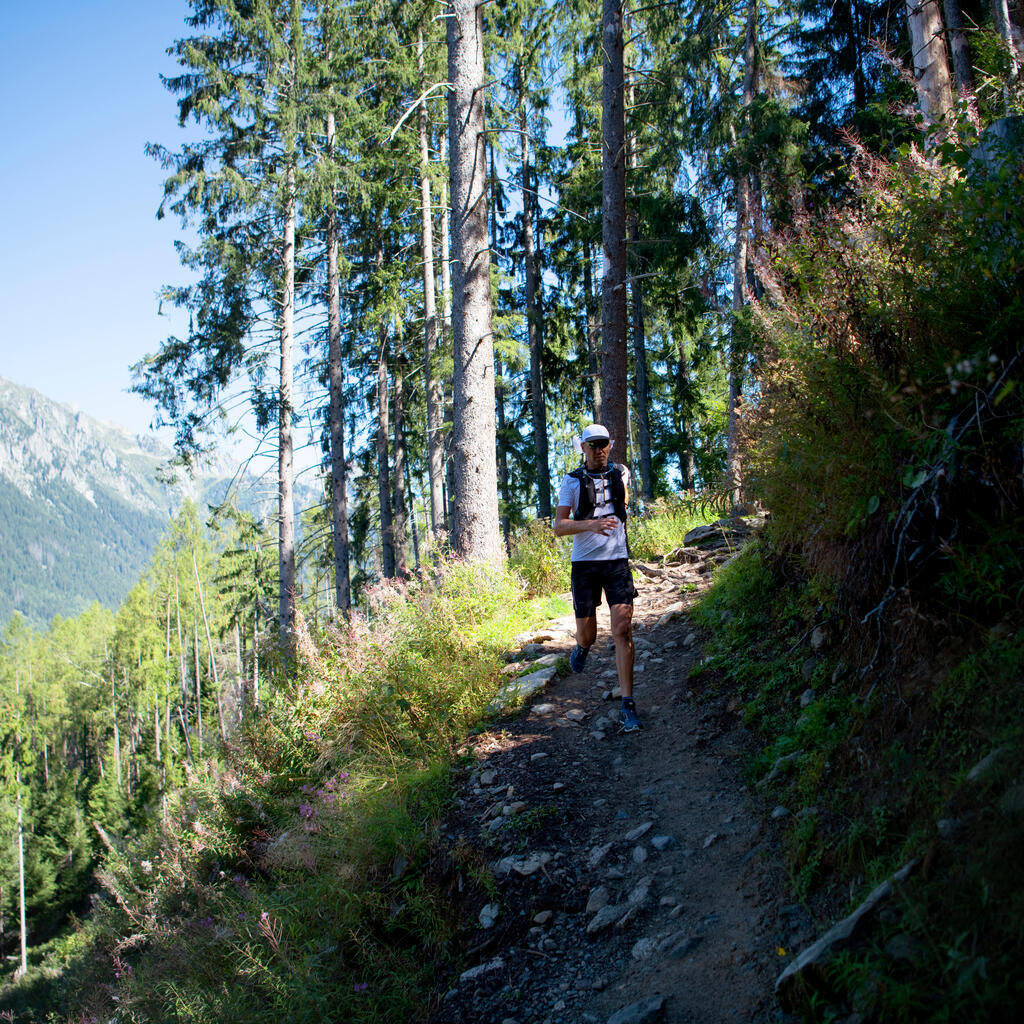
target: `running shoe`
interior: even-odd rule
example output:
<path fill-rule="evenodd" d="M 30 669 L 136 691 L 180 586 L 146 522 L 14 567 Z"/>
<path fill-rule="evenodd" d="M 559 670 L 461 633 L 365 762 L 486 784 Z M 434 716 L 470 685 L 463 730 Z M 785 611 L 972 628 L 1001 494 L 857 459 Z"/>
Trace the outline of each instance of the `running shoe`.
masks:
<path fill-rule="evenodd" d="M 589 652 L 589 648 L 585 648 L 576 643 L 569 655 L 569 665 L 571 670 L 575 673 L 582 672 Z"/>
<path fill-rule="evenodd" d="M 635 704 L 632 699 L 623 702 L 622 708 L 620 714 L 620 722 L 619 733 L 630 733 L 638 731 L 642 729 L 642 725 L 636 713 Z"/>

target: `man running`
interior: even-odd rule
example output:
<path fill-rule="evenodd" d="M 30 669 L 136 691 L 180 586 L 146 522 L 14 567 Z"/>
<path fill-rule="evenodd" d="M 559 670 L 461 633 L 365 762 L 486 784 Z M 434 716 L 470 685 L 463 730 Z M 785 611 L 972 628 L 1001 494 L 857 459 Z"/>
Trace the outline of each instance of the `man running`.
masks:
<path fill-rule="evenodd" d="M 560 486 L 554 524 L 556 536 L 573 536 L 571 586 L 576 622 L 577 643 L 568 657 L 572 672 L 582 672 L 590 648 L 596 640 L 596 612 L 603 588 L 610 610 L 611 631 L 615 642 L 616 665 L 622 701 L 620 732 L 631 733 L 641 729 L 633 698 L 634 650 L 632 636 L 633 600 L 637 593 L 629 566 L 625 527 L 629 477 L 628 467 L 610 462 L 611 442 L 607 428 L 592 423 L 584 429 L 581 440 L 584 462 L 582 466 L 565 477 Z"/>

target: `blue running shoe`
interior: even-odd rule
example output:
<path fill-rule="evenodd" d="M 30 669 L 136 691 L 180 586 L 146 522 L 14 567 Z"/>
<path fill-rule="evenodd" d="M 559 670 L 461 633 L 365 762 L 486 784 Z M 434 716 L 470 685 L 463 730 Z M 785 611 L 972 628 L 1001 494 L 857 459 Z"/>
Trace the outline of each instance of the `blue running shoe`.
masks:
<path fill-rule="evenodd" d="M 582 672 L 589 652 L 589 648 L 585 648 L 576 643 L 569 655 L 569 665 L 571 670 L 575 673 Z"/>
<path fill-rule="evenodd" d="M 633 699 L 624 699 L 620 715 L 620 722 L 619 733 L 631 733 L 636 732 L 642 729 L 642 725 L 637 715 Z"/>

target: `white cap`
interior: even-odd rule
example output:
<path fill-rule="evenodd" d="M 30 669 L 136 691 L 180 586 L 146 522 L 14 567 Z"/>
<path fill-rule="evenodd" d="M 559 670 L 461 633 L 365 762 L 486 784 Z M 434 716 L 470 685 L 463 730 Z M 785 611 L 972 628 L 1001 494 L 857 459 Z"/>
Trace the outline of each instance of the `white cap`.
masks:
<path fill-rule="evenodd" d="M 610 436 L 608 431 L 603 425 L 597 424 L 591 424 L 584 429 L 582 435 L 581 440 L 582 444 L 595 439 L 603 439 L 610 440 Z"/>
<path fill-rule="evenodd" d="M 603 425 L 597 424 L 591 424 L 583 429 L 582 436 L 574 439 L 574 446 L 578 452 L 582 453 L 584 444 L 593 439 L 607 439 L 610 441 L 610 436 L 607 430 Z M 611 447 L 614 447 L 614 442 L 610 442 Z"/>

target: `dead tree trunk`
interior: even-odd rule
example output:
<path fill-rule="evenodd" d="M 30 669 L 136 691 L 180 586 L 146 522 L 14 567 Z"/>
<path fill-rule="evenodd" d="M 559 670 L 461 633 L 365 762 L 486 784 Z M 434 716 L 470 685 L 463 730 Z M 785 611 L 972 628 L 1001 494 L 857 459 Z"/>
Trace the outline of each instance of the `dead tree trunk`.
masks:
<path fill-rule="evenodd" d="M 952 92 L 943 33 L 943 25 L 938 0 L 906 0 L 909 33 L 911 41 L 919 107 L 926 120 L 932 123 L 940 121 L 948 114 L 952 106 Z"/>

